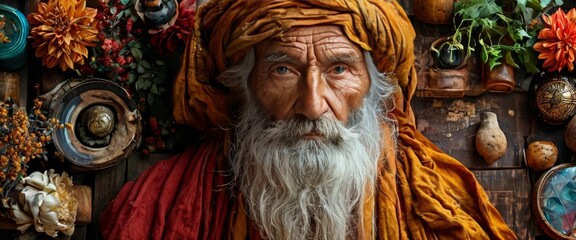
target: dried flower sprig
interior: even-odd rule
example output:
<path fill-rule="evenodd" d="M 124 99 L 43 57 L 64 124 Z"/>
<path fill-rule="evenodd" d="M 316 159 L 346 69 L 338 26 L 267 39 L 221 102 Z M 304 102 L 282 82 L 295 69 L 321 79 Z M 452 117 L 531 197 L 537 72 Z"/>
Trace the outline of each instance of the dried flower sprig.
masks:
<path fill-rule="evenodd" d="M 27 163 L 31 160 L 39 158 L 47 159 L 46 145 L 51 142 L 51 135 L 54 130 L 60 128 L 71 128 L 71 124 L 66 124 L 60 123 L 56 118 L 47 118 L 41 111 L 42 102 L 36 98 L 30 115 L 26 115 L 26 110 L 8 102 L 0 103 L 0 199 L 4 200 L 9 197 L 11 192 L 20 180 L 25 176 L 28 167 Z"/>

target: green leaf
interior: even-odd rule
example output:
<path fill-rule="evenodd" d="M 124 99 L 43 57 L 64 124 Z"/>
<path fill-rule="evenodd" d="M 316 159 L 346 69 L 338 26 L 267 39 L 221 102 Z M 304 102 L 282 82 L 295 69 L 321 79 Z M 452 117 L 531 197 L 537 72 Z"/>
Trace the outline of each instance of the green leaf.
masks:
<path fill-rule="evenodd" d="M 520 68 L 519 67 L 515 62 L 510 51 L 507 51 L 505 55 L 505 62 L 510 65 L 516 68 Z"/>
<path fill-rule="evenodd" d="M 147 90 L 150 89 L 150 88 L 153 83 L 151 79 L 147 78 L 142 78 L 145 80 L 144 83 L 143 90 Z"/>
<path fill-rule="evenodd" d="M 150 93 L 147 94 L 147 98 L 149 105 L 152 105 L 153 104 L 155 99 L 155 95 Z"/>
<path fill-rule="evenodd" d="M 126 4 L 130 3 L 130 0 L 123 0 L 119 1 L 124 5 L 128 5 Z"/>
<path fill-rule="evenodd" d="M 543 1 L 547 1 L 549 2 L 551 0 L 528 0 L 525 5 L 525 9 L 527 8 L 531 8 L 539 12 L 541 11 L 544 6 L 541 4 Z M 522 10 L 524 10 L 523 8 Z"/>
<path fill-rule="evenodd" d="M 137 72 L 141 74 L 145 72 L 145 70 L 143 66 L 139 64 L 137 67 Z"/>
<path fill-rule="evenodd" d="M 137 61 L 141 61 L 141 60 L 143 56 L 142 52 L 138 47 L 134 46 L 133 46 L 129 48 L 131 49 L 130 50 L 132 54 Z"/>
<path fill-rule="evenodd" d="M 524 37 L 528 38 L 532 37 L 523 29 L 518 29 L 516 33 L 518 34 L 516 35 L 520 37 L 520 39 L 524 38 Z"/>
<path fill-rule="evenodd" d="M 119 21 L 123 18 L 124 14 L 124 12 L 122 11 L 118 13 L 115 17 L 116 20 Z"/>
<path fill-rule="evenodd" d="M 150 72 L 146 72 L 140 76 L 143 78 L 149 78 L 149 79 L 153 78 L 154 75 Z"/>
<path fill-rule="evenodd" d="M 497 13 L 502 13 L 502 9 L 501 7 L 497 5 L 495 1 L 487 1 L 485 4 L 478 9 L 479 11 L 479 16 L 482 17 L 487 17 Z"/>
<path fill-rule="evenodd" d="M 501 64 L 499 61 L 492 59 L 491 59 L 488 64 L 489 64 L 490 71 L 491 70 L 493 70 L 493 68 Z"/>
<path fill-rule="evenodd" d="M 520 11 L 523 12 L 525 10 L 527 2 L 527 0 L 517 0 L 516 3 L 517 9 L 518 7 Z"/>
<path fill-rule="evenodd" d="M 130 74 L 129 75 L 129 80 L 126 82 L 129 83 L 129 84 L 134 82 L 135 78 L 134 74 L 132 73 Z"/>
<path fill-rule="evenodd" d="M 144 89 L 145 85 L 146 79 L 139 79 L 137 82 L 136 80 L 135 87 L 137 91 Z"/>
<path fill-rule="evenodd" d="M 553 2 L 551 1 L 553 0 L 542 0 L 538 1 L 536 0 L 531 0 L 533 1 L 529 1 L 534 3 L 534 5 L 537 5 L 542 9 L 546 7 Z M 539 2 L 539 5 L 538 3 Z"/>
<path fill-rule="evenodd" d="M 157 95 L 158 95 L 159 92 L 156 84 L 153 84 L 150 89 L 150 93 Z"/>
<path fill-rule="evenodd" d="M 480 39 L 479 42 L 481 46 L 481 61 L 485 63 L 488 61 L 488 52 L 486 48 L 486 46 L 483 41 L 483 39 Z"/>
<path fill-rule="evenodd" d="M 535 74 L 540 72 L 540 69 L 535 65 L 531 63 L 525 63 L 525 66 L 528 73 Z"/>
<path fill-rule="evenodd" d="M 147 68 L 150 68 L 151 67 L 150 63 L 145 60 L 141 60 L 140 62 L 139 60 L 139 65 L 140 63 L 143 67 Z"/>

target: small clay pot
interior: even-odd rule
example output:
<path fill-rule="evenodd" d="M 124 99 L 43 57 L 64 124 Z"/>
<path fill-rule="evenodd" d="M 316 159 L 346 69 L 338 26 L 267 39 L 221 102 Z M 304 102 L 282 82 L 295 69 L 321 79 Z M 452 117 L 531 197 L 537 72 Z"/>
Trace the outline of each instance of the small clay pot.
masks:
<path fill-rule="evenodd" d="M 511 92 L 516 86 L 516 82 L 515 78 L 514 67 L 508 64 L 504 63 L 494 67 L 491 71 L 487 64 L 482 64 L 482 71 L 484 84 L 484 89 L 490 92 L 497 92 L 504 93 Z"/>
<path fill-rule="evenodd" d="M 428 75 L 428 81 L 426 85 L 425 90 L 434 94 L 433 97 L 454 98 L 458 98 L 464 96 L 468 88 L 469 78 L 469 72 L 465 69 L 442 69 L 430 68 L 427 73 Z"/>

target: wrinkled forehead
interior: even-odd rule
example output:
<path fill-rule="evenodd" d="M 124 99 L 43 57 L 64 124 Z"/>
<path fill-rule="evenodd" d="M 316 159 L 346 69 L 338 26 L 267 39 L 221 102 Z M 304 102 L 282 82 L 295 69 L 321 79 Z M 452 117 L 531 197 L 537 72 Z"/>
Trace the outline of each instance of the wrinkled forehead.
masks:
<path fill-rule="evenodd" d="M 355 43 L 350 40 L 344 33 L 339 26 L 329 25 L 316 26 L 298 27 L 292 28 L 279 36 L 264 40 L 255 44 L 256 55 L 268 59 L 289 56 L 292 58 L 305 57 L 311 53 L 324 55 L 332 60 L 344 59 L 349 59 L 358 60 L 362 55 L 362 49 Z"/>

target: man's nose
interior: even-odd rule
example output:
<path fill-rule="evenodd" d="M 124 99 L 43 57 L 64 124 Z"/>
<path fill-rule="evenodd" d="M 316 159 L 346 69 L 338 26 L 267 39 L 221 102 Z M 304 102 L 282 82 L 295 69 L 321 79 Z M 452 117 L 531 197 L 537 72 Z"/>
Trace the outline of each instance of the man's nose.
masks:
<path fill-rule="evenodd" d="M 327 84 L 322 80 L 319 71 L 310 70 L 306 75 L 304 81 L 301 86 L 301 90 L 295 111 L 296 114 L 302 115 L 308 119 L 313 120 L 321 117 L 325 113 L 329 110 L 329 106 L 326 99 Z"/>

